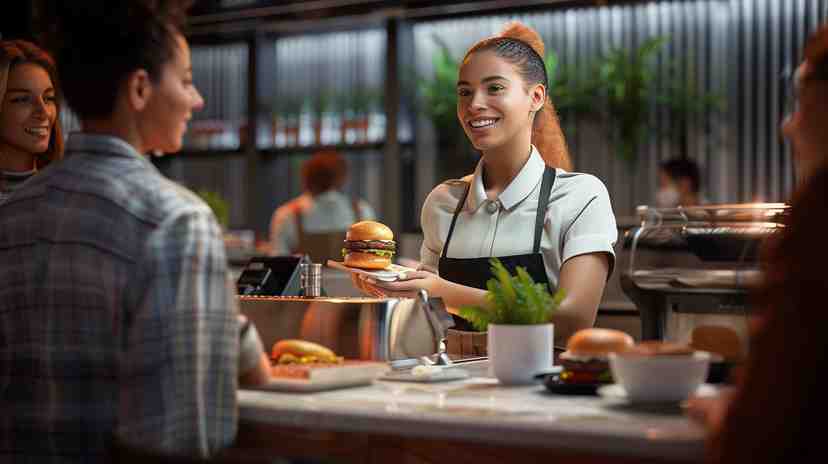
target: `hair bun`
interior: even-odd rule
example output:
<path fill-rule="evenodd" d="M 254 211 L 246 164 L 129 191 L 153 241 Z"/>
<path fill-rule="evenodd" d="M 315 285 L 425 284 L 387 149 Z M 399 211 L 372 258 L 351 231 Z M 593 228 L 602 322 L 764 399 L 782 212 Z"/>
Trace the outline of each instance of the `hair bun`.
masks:
<path fill-rule="evenodd" d="M 513 21 L 506 24 L 499 35 L 500 37 L 517 39 L 527 44 L 542 58 L 544 57 L 545 47 L 542 39 L 538 33 L 533 29 L 518 21 Z"/>

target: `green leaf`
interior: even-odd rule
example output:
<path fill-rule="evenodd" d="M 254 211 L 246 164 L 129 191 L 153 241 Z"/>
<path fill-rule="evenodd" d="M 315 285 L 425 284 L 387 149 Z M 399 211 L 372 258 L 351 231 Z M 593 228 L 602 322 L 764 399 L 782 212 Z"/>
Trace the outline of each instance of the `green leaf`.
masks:
<path fill-rule="evenodd" d="M 487 281 L 486 307 L 470 306 L 460 308 L 460 315 L 471 322 L 476 329 L 483 330 L 491 323 L 504 324 L 517 324 L 524 325 L 546 323 L 559 306 L 563 298 L 563 291 L 559 290 L 554 297 L 550 295 L 545 283 L 536 283 L 523 266 L 516 268 L 516 276 L 512 276 L 501 262 L 496 258 L 492 258 L 490 262 L 493 277 Z"/>
<path fill-rule="evenodd" d="M 491 319 L 491 315 L 489 311 L 484 308 L 473 306 L 460 307 L 460 316 L 471 323 L 474 328 L 479 331 L 486 331 Z"/>
<path fill-rule="evenodd" d="M 203 189 L 197 191 L 196 194 L 210 207 L 214 214 L 218 223 L 225 228 L 228 226 L 229 220 L 229 207 L 228 203 L 220 193 Z"/>

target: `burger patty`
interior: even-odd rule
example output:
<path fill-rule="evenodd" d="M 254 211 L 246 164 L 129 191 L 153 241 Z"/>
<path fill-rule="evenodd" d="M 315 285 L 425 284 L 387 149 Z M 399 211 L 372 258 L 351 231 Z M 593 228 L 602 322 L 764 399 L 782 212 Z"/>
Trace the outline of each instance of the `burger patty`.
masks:
<path fill-rule="evenodd" d="M 366 240 L 361 240 L 359 241 L 344 241 L 344 247 L 349 250 L 367 250 L 371 249 L 376 250 L 396 251 L 396 246 L 394 241 Z"/>
<path fill-rule="evenodd" d="M 568 370 L 586 372 L 602 372 L 608 369 L 609 367 L 608 361 L 604 359 L 594 358 L 582 360 L 574 360 L 561 358 L 560 362 L 564 369 Z"/>

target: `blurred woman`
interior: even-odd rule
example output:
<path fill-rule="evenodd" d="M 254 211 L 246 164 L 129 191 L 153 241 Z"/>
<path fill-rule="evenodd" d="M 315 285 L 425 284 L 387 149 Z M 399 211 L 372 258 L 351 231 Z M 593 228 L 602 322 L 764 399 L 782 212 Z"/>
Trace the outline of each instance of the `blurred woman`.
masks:
<path fill-rule="evenodd" d="M 764 282 L 755 296 L 760 311 L 754 327 L 750 357 L 734 392 L 716 400 L 693 400 L 688 411 L 707 425 L 710 431 L 709 461 L 720 463 L 822 462 L 824 458 L 823 432 L 818 425 L 826 416 L 828 405 L 824 392 L 828 368 L 828 312 L 825 298 L 828 281 L 825 265 L 828 260 L 828 249 L 823 243 L 828 219 L 828 120 L 825 113 L 828 106 L 828 28 L 824 27 L 814 35 L 806 49 L 805 60 L 795 73 L 794 94 L 797 103 L 783 123 L 783 133 L 791 142 L 800 185 L 791 202 L 791 212 L 784 231 L 767 245 L 763 267 Z"/>
<path fill-rule="evenodd" d="M 271 254 L 276 256 L 299 253 L 309 254 L 314 262 L 325 263 L 328 259 L 341 260 L 342 241 L 348 227 L 355 222 L 375 219 L 375 211 L 366 201 L 345 194 L 341 191 L 348 177 L 347 161 L 336 151 L 322 151 L 315 154 L 303 163 L 301 172 L 304 193 L 281 206 L 272 215 L 270 229 Z"/>
<path fill-rule="evenodd" d="M 20 40 L 0 41 L 0 203 L 36 172 L 55 160 L 61 158 L 63 149 L 63 139 L 58 121 L 59 109 L 56 74 L 54 62 L 48 54 L 30 42 Z"/>
<path fill-rule="evenodd" d="M 571 172 L 571 162 L 554 107 L 547 96 L 548 78 L 543 60 L 544 44 L 535 31 L 519 23 L 512 23 L 500 34 L 480 41 L 468 51 L 461 65 L 457 86 L 457 116 L 469 140 L 483 154 L 473 174 L 459 180 L 451 180 L 438 185 L 428 196 L 422 209 L 423 244 L 421 250 L 422 270 L 410 273 L 401 281 L 390 283 L 363 281 L 362 287 L 371 293 L 394 296 L 411 296 L 419 289 L 426 289 L 430 295 L 442 297 L 449 307 L 485 304 L 486 282 L 491 277 L 489 259 L 497 256 L 513 274 L 517 266 L 525 267 L 535 281 L 547 283 L 550 289 L 563 288 L 567 296 L 553 318 L 557 345 L 564 345 L 569 335 L 578 329 L 593 326 L 606 281 L 612 270 L 617 231 L 608 193 L 603 183 L 594 176 Z M 455 319 L 459 328 L 468 330 L 472 327 L 465 321 Z"/>

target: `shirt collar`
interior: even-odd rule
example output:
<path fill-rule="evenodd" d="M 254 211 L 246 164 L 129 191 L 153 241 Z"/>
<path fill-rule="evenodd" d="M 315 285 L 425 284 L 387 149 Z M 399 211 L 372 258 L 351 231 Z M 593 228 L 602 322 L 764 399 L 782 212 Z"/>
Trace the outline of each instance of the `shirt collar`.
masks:
<path fill-rule="evenodd" d="M 65 151 L 68 155 L 73 152 L 88 153 L 99 155 L 112 155 L 134 157 L 141 159 L 146 158 L 136 151 L 134 147 L 122 139 L 114 136 L 79 132 L 72 132 L 66 142 Z"/>
<path fill-rule="evenodd" d="M 0 171 L 0 174 L 8 179 L 21 180 L 27 179 L 35 174 L 37 170 L 33 169 L 32 170 L 20 172 L 21 171 Z"/>
<path fill-rule="evenodd" d="M 525 199 L 535 188 L 542 178 L 545 167 L 545 163 L 536 148 L 532 145 L 532 150 L 526 162 L 519 172 L 506 188 L 500 194 L 498 199 L 505 209 L 510 209 Z M 471 211 L 475 211 L 488 200 L 482 180 L 483 168 L 482 158 L 478 163 L 474 171 L 467 204 Z"/>
<path fill-rule="evenodd" d="M 333 190 L 328 190 L 324 192 L 320 193 L 315 197 L 317 201 L 325 201 L 332 202 L 338 200 L 342 195 L 337 189 L 331 189 Z"/>

